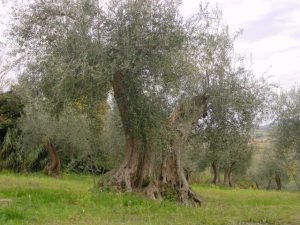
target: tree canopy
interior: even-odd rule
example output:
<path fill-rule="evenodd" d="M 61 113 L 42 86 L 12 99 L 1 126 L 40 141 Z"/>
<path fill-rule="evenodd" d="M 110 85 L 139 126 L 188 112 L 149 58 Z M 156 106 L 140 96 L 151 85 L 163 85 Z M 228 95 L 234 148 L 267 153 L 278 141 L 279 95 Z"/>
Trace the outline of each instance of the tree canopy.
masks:
<path fill-rule="evenodd" d="M 182 17 L 179 10 L 181 0 L 111 0 L 104 4 L 96 0 L 36 0 L 17 7 L 14 13 L 15 19 L 10 33 L 15 56 L 22 58 L 21 63 L 24 68 L 19 77 L 19 90 L 27 107 L 24 117 L 19 121 L 23 131 L 23 142 L 26 142 L 26 133 L 35 133 L 37 144 L 46 144 L 50 157 L 56 147 L 70 141 L 68 148 L 77 149 L 81 152 L 88 152 L 92 149 L 101 151 L 105 131 L 118 136 L 124 151 L 123 162 L 106 176 L 101 178 L 101 185 L 110 185 L 122 190 L 143 192 L 150 197 L 156 199 L 172 197 L 182 202 L 200 204 L 202 200 L 191 189 L 185 177 L 181 158 L 192 136 L 198 134 L 200 140 L 206 143 L 209 150 L 206 155 L 212 164 L 216 159 L 220 165 L 222 160 L 224 170 L 231 170 L 242 161 L 247 161 L 249 149 L 250 131 L 256 125 L 257 119 L 263 112 L 268 88 L 264 81 L 256 79 L 252 74 L 235 55 L 233 45 L 235 38 L 229 35 L 228 27 L 223 23 L 220 11 L 207 5 L 200 5 L 198 13 L 187 19 Z M 113 117 L 117 122 L 109 130 L 107 123 Z M 114 129 L 119 120 L 121 124 L 121 135 Z M 224 157 L 220 160 L 220 154 L 215 152 L 222 152 Z"/>

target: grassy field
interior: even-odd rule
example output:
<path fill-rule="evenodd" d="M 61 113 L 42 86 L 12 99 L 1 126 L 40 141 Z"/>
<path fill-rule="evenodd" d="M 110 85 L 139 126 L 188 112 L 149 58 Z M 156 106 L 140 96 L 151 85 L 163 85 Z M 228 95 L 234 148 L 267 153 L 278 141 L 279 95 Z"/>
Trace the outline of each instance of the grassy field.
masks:
<path fill-rule="evenodd" d="M 60 179 L 50 178 L 40 174 L 29 174 L 31 175 L 5 173 L 1 172 L 0 177 L 0 225 L 7 225 L 29 224 L 44 225 L 48 224 L 57 225 L 85 224 L 90 225 L 96 224 L 103 225 L 121 224 L 140 225 L 146 224 L 153 225 L 163 225 L 180 224 L 184 225 L 221 224 L 228 225 L 232 224 L 251 225 L 267 224 L 290 225 L 300 225 L 300 193 L 235 189 L 228 189 L 211 186 L 196 185 L 193 189 L 200 193 L 205 202 L 201 208 L 193 208 L 166 201 L 161 202 L 149 200 L 136 195 L 109 192 L 107 191 L 101 192 L 95 188 L 95 179 L 89 176 L 66 174 Z"/>

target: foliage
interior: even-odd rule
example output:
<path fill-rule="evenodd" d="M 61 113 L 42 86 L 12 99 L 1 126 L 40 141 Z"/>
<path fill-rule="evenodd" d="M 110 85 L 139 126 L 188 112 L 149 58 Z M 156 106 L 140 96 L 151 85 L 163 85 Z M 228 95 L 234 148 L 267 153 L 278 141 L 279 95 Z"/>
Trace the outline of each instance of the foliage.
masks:
<path fill-rule="evenodd" d="M 15 53 L 22 55 L 25 69 L 21 77 L 29 86 L 34 98 L 43 103 L 44 119 L 41 115 L 40 128 L 33 128 L 37 130 L 42 128 L 41 132 L 34 132 L 42 136 L 36 139 L 38 142 L 53 141 L 59 146 L 59 136 L 56 127 L 62 127 L 60 121 L 65 110 L 74 109 L 86 116 L 85 120 L 90 122 L 91 132 L 88 136 L 95 135 L 99 138 L 104 125 L 103 121 L 105 113 L 99 113 L 99 106 L 105 105 L 111 90 L 119 112 L 126 142 L 125 161 L 112 178 L 117 187 L 125 183 L 129 191 L 138 189 L 139 187 L 131 188 L 131 185 L 143 186 L 149 176 L 157 180 L 148 185 L 149 186 L 165 180 L 172 189 L 180 188 L 182 200 L 186 201 L 190 199 L 199 203 L 200 199 L 194 196 L 183 175 L 180 160 L 180 153 L 185 147 L 186 138 L 201 115 L 206 98 L 203 86 L 205 69 L 210 67 L 205 62 L 213 57 L 221 58 L 223 51 L 214 51 L 213 44 L 223 41 L 222 32 L 226 31 L 221 21 L 221 13 L 217 10 L 201 5 L 198 13 L 184 22 L 179 12 L 180 1 L 166 0 L 109 1 L 106 6 L 99 6 L 98 1 L 66 0 L 59 2 L 36 0 L 23 7 L 19 7 L 15 12 L 15 19 L 11 31 L 12 40 L 16 43 Z M 175 180 L 160 178 L 162 173 Z M 230 40 L 224 39 L 224 45 L 231 44 Z M 158 193 L 154 188 L 146 193 L 154 192 Z M 157 185 L 157 189 L 161 190 L 162 185 Z M 161 166 L 165 161 L 169 166 Z M 169 169 L 166 173 L 161 171 Z M 184 183 L 184 188 L 179 186 Z"/>
<path fill-rule="evenodd" d="M 298 87 L 294 87 L 289 91 L 283 92 L 278 96 L 277 103 L 276 114 L 275 127 L 272 135 L 273 137 L 273 142 L 277 158 L 281 163 L 285 165 L 285 169 L 290 176 L 291 176 L 298 187 L 298 190 L 300 190 L 300 141 L 299 137 L 300 133 L 300 90 Z"/>
<path fill-rule="evenodd" d="M 254 183 L 256 188 L 274 189 L 278 188 L 276 185 L 275 178 L 277 174 L 280 178 L 283 186 L 287 185 L 289 181 L 289 174 L 283 162 L 276 155 L 274 149 L 270 148 L 261 149 L 260 154 L 256 154 L 254 158 L 250 168 L 248 169 L 246 178 L 250 178 L 250 181 Z"/>
<path fill-rule="evenodd" d="M 278 94 L 275 102 L 273 112 L 275 119 L 273 123 L 269 125 L 270 132 L 269 139 L 271 140 L 265 140 L 266 144 L 262 144 L 261 149 L 258 149 L 252 161 L 251 166 L 248 171 L 248 176 L 254 183 L 255 181 L 257 187 L 270 188 L 278 188 L 282 185 L 284 189 L 293 190 L 300 190 L 299 187 L 299 150 L 299 120 L 298 116 L 300 111 L 299 99 L 299 89 L 296 87 L 288 91 Z"/>
<path fill-rule="evenodd" d="M 59 2 L 37 0 L 24 7 L 21 6 L 15 11 L 17 19 L 12 29 L 12 35 L 13 41 L 19 46 L 15 50 L 26 57 L 21 63 L 25 63 L 26 69 L 21 78 L 30 83 L 29 88 L 38 96 L 47 100 L 50 112 L 56 114 L 62 111 L 66 107 L 72 106 L 95 118 L 101 102 L 106 100 L 107 93 L 109 89 L 108 78 L 103 77 L 101 65 L 103 60 L 99 57 L 103 54 L 99 40 L 95 39 L 93 31 L 88 30 L 97 28 L 93 21 L 97 15 L 96 9 L 94 1 L 74 1 L 66 0 Z M 25 42 L 27 46 L 33 46 L 25 49 L 20 48 Z"/>
<path fill-rule="evenodd" d="M 110 1 L 106 10 L 96 5 L 97 1 L 78 1 L 64 0 L 59 3 L 38 0 L 26 7 L 20 7 L 15 11 L 16 20 L 11 32 L 12 40 L 17 43 L 15 51 L 25 56 L 26 70 L 22 77 L 32 83 L 31 88 L 48 101 L 51 112 L 58 113 L 70 104 L 78 106 L 93 117 L 98 104 L 105 99 L 112 85 L 112 75 L 119 71 L 126 75 L 128 88 L 127 93 L 130 100 L 129 113 L 130 120 L 122 125 L 134 127 L 135 132 L 140 134 L 141 129 L 145 129 L 153 135 L 162 135 L 157 130 L 163 125 L 176 105 L 184 101 L 188 103 L 194 96 L 203 92 L 201 84 L 203 78 L 202 69 L 206 56 L 206 45 L 216 37 L 215 43 L 223 37 L 218 35 L 220 20 L 220 12 L 211 10 L 201 5 L 199 14 L 184 22 L 178 13 L 179 1 Z M 25 44 L 31 48 L 22 48 Z"/>
<path fill-rule="evenodd" d="M 1 50 L 3 44 L 0 40 L 0 94 L 2 94 L 9 85 L 10 84 L 10 80 L 8 79 L 7 72 L 9 71 L 6 64 L 3 59 L 4 58 L 3 55 L 2 48 Z"/>
<path fill-rule="evenodd" d="M 126 173 L 121 167 L 119 179 L 123 185 L 126 179 L 121 175 L 131 174 L 129 184 L 145 184 L 145 180 L 161 179 L 162 169 L 168 168 L 162 164 L 171 158 L 167 154 L 173 154 L 175 165 L 168 165 L 174 179 L 181 174 L 180 152 L 187 149 L 186 164 L 193 170 L 198 163 L 202 170 L 215 163 L 217 168 L 229 174 L 243 174 L 249 165 L 253 149 L 251 142 L 251 132 L 263 115 L 270 98 L 270 87 L 263 78 L 258 79 L 243 65 L 243 60 L 234 54 L 234 38 L 229 35 L 228 27 L 222 22 L 220 10 L 201 5 L 197 14 L 186 20 L 182 18 L 179 12 L 180 1 L 166 0 L 124 0 L 118 1 L 112 0 L 102 7 L 97 0 L 65 0 L 57 2 L 50 0 L 36 0 L 17 7 L 11 31 L 11 40 L 15 45 L 14 54 L 24 57 L 22 61 L 24 68 L 19 79 L 20 90 L 26 105 L 24 116 L 20 120 L 19 126 L 22 131 L 22 151 L 36 160 L 40 155 L 44 143 L 53 142 L 59 151 L 59 155 L 68 169 L 75 171 L 110 169 L 116 166 L 124 156 L 121 149 L 126 147 L 125 159 L 137 161 L 123 163 L 127 169 L 137 170 Z M 137 177 L 153 172 L 140 182 Z M 169 182 L 180 186 L 183 182 L 174 180 Z M 196 126 L 195 133 L 191 135 L 192 128 Z M 149 169 L 145 173 L 141 168 Z"/>
<path fill-rule="evenodd" d="M 28 105 L 25 109 L 25 114 L 19 121 L 19 128 L 22 132 L 21 141 L 23 150 L 29 158 L 32 157 L 31 162 L 35 164 L 37 158 L 44 150 L 44 144 L 50 142 L 55 144 L 62 162 L 64 166 L 71 170 L 85 172 L 83 171 L 98 172 L 104 168 L 110 168 L 108 163 L 105 163 L 109 156 L 105 155 L 101 140 L 96 143 L 94 143 L 97 137 L 92 131 L 90 123 L 91 122 L 86 115 L 77 112 L 73 109 L 69 108 L 64 110 L 59 117 L 54 117 L 52 116 L 40 106 L 28 108 Z M 45 160 L 41 157 L 41 164 Z M 109 155 L 109 151 L 105 153 Z"/>
<path fill-rule="evenodd" d="M 8 92 L 0 94 L 0 145 L 3 140 L 5 136 L 7 129 L 10 128 L 14 127 L 17 119 L 21 114 L 23 105 L 22 106 L 21 100 L 15 93 L 11 92 Z"/>
<path fill-rule="evenodd" d="M 264 117 L 268 109 L 267 105 L 272 99 L 271 85 L 263 78 L 256 78 L 253 73 L 244 66 L 243 59 L 239 59 L 234 52 L 233 44 L 235 39 L 230 36 L 227 28 L 220 27 L 221 31 L 214 36 L 206 47 L 210 54 L 204 59 L 206 60 L 204 89 L 207 96 L 208 96 L 207 111 L 204 118 L 199 121 L 197 128 L 191 138 L 191 142 L 196 150 L 190 152 L 192 159 L 197 151 L 201 151 L 200 156 L 193 159 L 198 160 L 198 169 L 203 170 L 214 163 L 216 170 L 230 171 L 241 174 L 244 173 L 249 165 L 254 146 L 251 143 L 252 131 Z"/>
<path fill-rule="evenodd" d="M 21 147 L 20 143 L 18 139 L 19 137 L 18 133 L 19 133 L 18 129 L 14 128 L 8 128 L 3 142 L 1 147 L 0 156 L 0 170 L 5 169 L 11 169 L 17 171 L 21 171 L 24 167 L 24 161 L 25 153 L 21 151 Z"/>
<path fill-rule="evenodd" d="M 8 92 L 0 94 L 0 169 L 9 168 L 18 171 L 22 169 L 23 163 L 23 159 L 24 155 L 20 151 L 20 144 L 18 138 L 19 131 L 16 127 L 17 119 L 20 117 L 23 110 L 23 105 L 20 98 L 16 94 L 12 92 Z"/>
<path fill-rule="evenodd" d="M 278 149 L 281 149 L 282 153 L 286 151 L 292 153 L 293 151 L 296 157 L 300 155 L 300 142 L 299 138 L 300 126 L 300 89 L 296 87 L 287 92 L 284 92 L 279 95 L 277 103 L 276 118 L 275 122 L 276 128 L 274 134 L 275 138 L 275 144 Z"/>

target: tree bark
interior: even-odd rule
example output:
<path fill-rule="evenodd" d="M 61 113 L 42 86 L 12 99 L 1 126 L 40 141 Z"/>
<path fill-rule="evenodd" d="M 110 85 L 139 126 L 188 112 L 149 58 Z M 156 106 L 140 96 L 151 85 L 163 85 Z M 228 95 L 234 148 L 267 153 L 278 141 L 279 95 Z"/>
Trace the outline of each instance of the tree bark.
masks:
<path fill-rule="evenodd" d="M 174 112 L 170 117 L 170 126 L 167 128 L 168 132 L 172 133 L 171 137 L 168 141 L 167 147 L 161 152 L 155 150 L 153 142 L 156 140 L 151 140 L 151 137 L 147 137 L 147 129 L 141 129 L 137 133 L 134 126 L 130 126 L 131 112 L 132 108 L 137 106 L 131 104 L 128 91 L 126 76 L 120 72 L 114 73 L 113 85 L 114 95 L 120 114 L 126 140 L 125 155 L 125 159 L 119 168 L 110 172 L 107 177 L 99 182 L 102 186 L 106 181 L 108 185 L 112 185 L 117 189 L 130 192 L 141 192 L 153 199 L 171 198 L 184 203 L 191 203 L 195 205 L 201 205 L 201 200 L 197 194 L 193 192 L 188 184 L 181 161 L 181 152 L 185 144 L 187 135 L 185 131 L 190 128 L 191 123 L 183 124 L 177 121 L 181 112 Z"/>
<path fill-rule="evenodd" d="M 275 179 L 277 187 L 277 190 L 281 190 L 282 189 L 282 185 L 281 178 L 279 174 L 280 173 L 276 173 L 275 175 Z"/>
<path fill-rule="evenodd" d="M 201 200 L 196 193 L 193 192 L 190 187 L 186 178 L 183 167 L 181 163 L 181 151 L 184 147 L 185 139 L 182 133 L 178 132 L 176 137 L 170 141 L 171 150 L 163 152 L 164 153 L 160 179 L 159 178 L 160 188 L 161 192 L 162 190 L 163 197 L 170 192 L 177 192 L 177 196 L 174 196 L 181 202 L 185 203 L 192 202 L 196 204 L 201 204 Z"/>
<path fill-rule="evenodd" d="M 233 183 L 232 176 L 235 164 L 237 163 L 234 162 L 232 163 L 231 164 L 229 169 L 228 178 L 229 186 L 232 187 L 233 187 Z"/>
<path fill-rule="evenodd" d="M 259 184 L 256 180 L 255 184 L 257 189 L 261 189 L 260 188 Z"/>
<path fill-rule="evenodd" d="M 53 144 L 52 143 L 48 143 L 44 145 L 45 150 L 46 149 L 48 156 L 48 162 L 45 168 L 46 175 L 57 176 L 60 174 L 61 165 L 60 160 L 58 156 L 57 152 Z"/>
<path fill-rule="evenodd" d="M 124 161 L 118 169 L 111 172 L 108 183 L 118 189 L 129 192 L 142 192 L 147 196 L 153 199 L 171 198 L 184 203 L 192 203 L 196 205 L 201 205 L 201 200 L 197 194 L 192 191 L 185 176 L 184 170 L 181 164 L 180 153 L 182 141 L 179 139 L 169 141 L 171 148 L 163 152 L 161 165 L 154 169 L 155 162 L 154 159 L 155 152 L 146 144 L 136 139 L 127 137 L 126 142 L 126 152 Z"/>
<path fill-rule="evenodd" d="M 233 187 L 232 175 L 232 171 L 231 170 L 228 176 L 229 180 L 228 178 L 229 183 L 228 181 L 229 187 Z"/>
<path fill-rule="evenodd" d="M 271 184 L 272 180 L 270 179 L 269 178 L 268 183 L 266 189 L 267 190 L 269 190 L 271 188 Z"/>
<path fill-rule="evenodd" d="M 228 169 L 225 169 L 224 174 L 224 185 L 226 186 L 233 187 L 232 175 L 235 163 L 234 161 L 233 163 L 231 163 Z"/>
<path fill-rule="evenodd" d="M 223 182 L 225 186 L 228 186 L 228 179 L 229 181 L 228 173 L 228 169 L 225 169 L 224 174 L 224 181 Z"/>
<path fill-rule="evenodd" d="M 184 170 L 185 176 L 188 182 L 190 181 L 191 173 L 192 175 L 192 170 L 191 170 L 187 168 L 183 168 Z"/>
<path fill-rule="evenodd" d="M 219 169 L 217 165 L 217 162 L 215 161 L 210 165 L 212 166 L 213 174 L 213 178 L 212 183 L 216 185 L 219 184 L 220 180 Z"/>

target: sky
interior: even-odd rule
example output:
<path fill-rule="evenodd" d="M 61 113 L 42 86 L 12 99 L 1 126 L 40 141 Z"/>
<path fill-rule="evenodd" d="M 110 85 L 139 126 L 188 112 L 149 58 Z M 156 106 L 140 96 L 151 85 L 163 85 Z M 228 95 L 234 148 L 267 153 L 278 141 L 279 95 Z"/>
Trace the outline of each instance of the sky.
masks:
<path fill-rule="evenodd" d="M 300 0 L 206 0 L 212 6 L 217 6 L 222 10 L 224 20 L 229 26 L 230 31 L 233 34 L 243 28 L 243 33 L 236 42 L 235 49 L 237 53 L 245 57 L 245 60 L 257 76 L 270 76 L 269 80 L 279 84 L 282 88 L 287 89 L 296 84 L 300 85 Z M 8 11 L 10 0 L 0 0 L 0 53 L 4 51 L 5 45 L 1 47 L 1 43 L 3 32 L 7 25 L 7 19 L 6 12 Z M 188 17 L 196 13 L 201 0 L 183 0 L 181 11 L 184 17 Z M 6 8 L 4 5 L 2 2 L 6 2 Z"/>
<path fill-rule="evenodd" d="M 212 7 L 216 5 L 222 10 L 224 20 L 227 23 L 232 34 L 243 28 L 243 32 L 236 42 L 235 47 L 236 52 L 242 55 L 251 67 L 257 76 L 265 75 L 265 77 L 270 76 L 270 81 L 279 84 L 282 88 L 287 89 L 297 84 L 300 85 L 300 0 L 211 0 L 209 2 Z M 200 0 L 183 0 L 183 4 L 181 8 L 183 15 L 187 17 L 197 11 Z"/>

